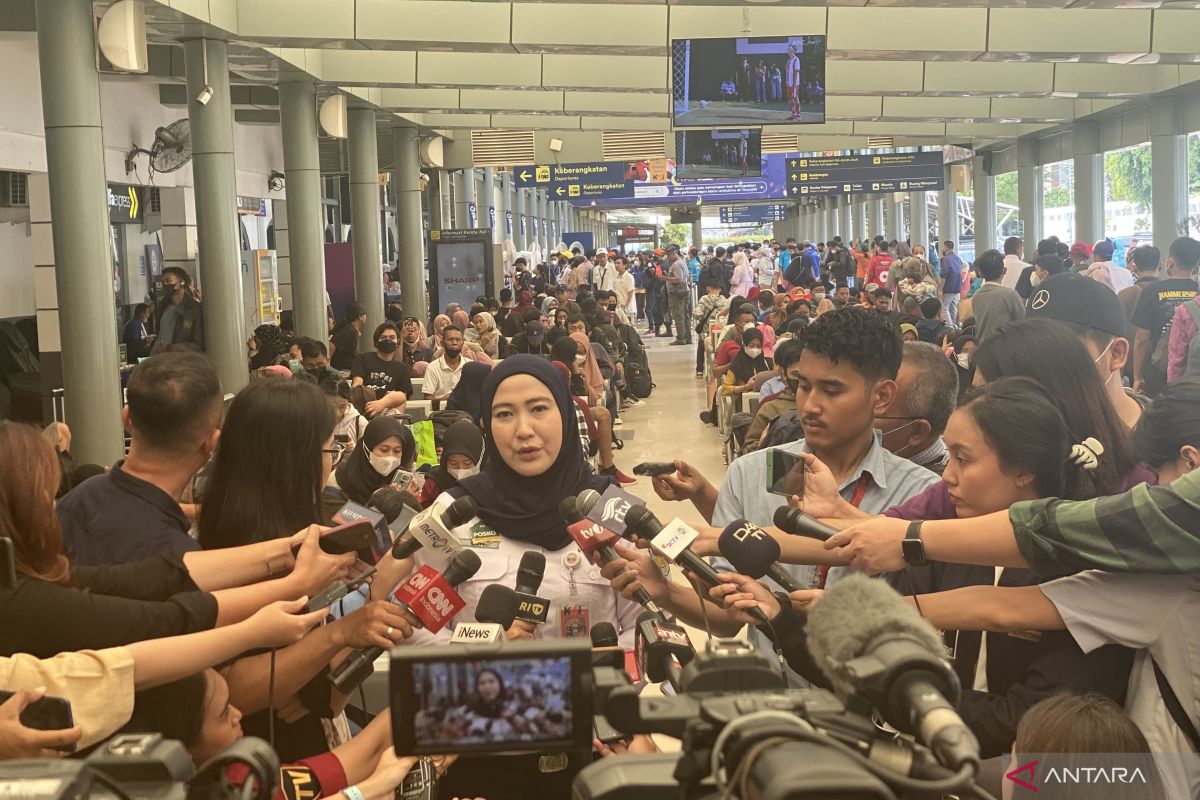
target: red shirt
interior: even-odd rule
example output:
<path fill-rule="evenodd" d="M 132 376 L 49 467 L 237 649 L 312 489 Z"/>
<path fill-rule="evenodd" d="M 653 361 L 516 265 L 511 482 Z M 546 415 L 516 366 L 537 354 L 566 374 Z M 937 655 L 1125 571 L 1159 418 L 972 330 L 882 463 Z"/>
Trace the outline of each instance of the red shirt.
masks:
<path fill-rule="evenodd" d="M 714 359 L 714 366 L 724 366 L 730 363 L 737 354 L 741 348 L 740 343 L 734 339 L 721 344 Z"/>
<path fill-rule="evenodd" d="M 864 281 L 864 285 L 874 283 L 881 287 L 886 287 L 888 274 L 891 266 L 894 262 L 894 258 L 885 252 L 875 256 L 870 260 Z"/>

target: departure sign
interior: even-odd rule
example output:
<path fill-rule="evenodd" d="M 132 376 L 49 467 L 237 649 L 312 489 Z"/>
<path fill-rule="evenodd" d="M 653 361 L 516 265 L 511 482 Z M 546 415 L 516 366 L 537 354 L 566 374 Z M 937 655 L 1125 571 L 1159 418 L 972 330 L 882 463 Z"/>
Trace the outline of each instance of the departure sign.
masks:
<path fill-rule="evenodd" d="M 721 206 L 719 210 L 720 222 L 726 225 L 754 225 L 785 220 L 787 216 L 788 203 L 746 206 Z"/>
<path fill-rule="evenodd" d="M 881 192 L 934 191 L 944 189 L 944 160 L 941 152 L 894 153 L 867 153 L 855 155 L 835 155 L 789 156 L 786 163 L 787 197 L 794 198 L 809 195 L 832 195 Z"/>

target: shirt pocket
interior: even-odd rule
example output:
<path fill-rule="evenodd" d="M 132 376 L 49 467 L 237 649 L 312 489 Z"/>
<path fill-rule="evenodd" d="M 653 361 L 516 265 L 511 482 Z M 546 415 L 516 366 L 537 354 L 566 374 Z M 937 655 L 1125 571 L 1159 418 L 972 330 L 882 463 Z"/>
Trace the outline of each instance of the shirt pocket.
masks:
<path fill-rule="evenodd" d="M 474 553 L 479 556 L 481 564 L 479 570 L 459 586 L 459 593 L 466 605 L 463 611 L 458 616 L 458 621 L 474 621 L 475 610 L 483 590 L 488 586 L 496 583 L 507 584 L 512 583 L 509 578 L 511 561 L 509 555 L 502 550 L 492 550 L 484 548 L 471 548 Z"/>

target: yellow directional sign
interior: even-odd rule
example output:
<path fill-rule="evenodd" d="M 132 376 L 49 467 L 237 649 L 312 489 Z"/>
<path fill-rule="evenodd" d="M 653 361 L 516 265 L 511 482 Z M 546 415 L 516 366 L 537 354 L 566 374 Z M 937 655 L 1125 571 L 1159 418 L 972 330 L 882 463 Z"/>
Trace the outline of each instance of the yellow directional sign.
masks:
<path fill-rule="evenodd" d="M 535 181 L 541 183 L 550 182 L 550 165 L 538 165 L 535 170 Z"/>

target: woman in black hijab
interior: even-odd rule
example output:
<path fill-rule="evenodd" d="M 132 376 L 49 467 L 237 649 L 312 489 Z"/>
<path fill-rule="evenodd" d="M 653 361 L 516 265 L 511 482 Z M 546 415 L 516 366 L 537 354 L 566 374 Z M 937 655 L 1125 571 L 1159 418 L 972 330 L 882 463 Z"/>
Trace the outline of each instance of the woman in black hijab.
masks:
<path fill-rule="evenodd" d="M 464 420 L 460 420 L 453 423 L 447 428 L 439 464 L 428 472 L 418 500 L 422 508 L 428 507 L 439 494 L 458 486 L 459 480 L 478 473 L 484 446 L 482 431 L 475 423 Z"/>
<path fill-rule="evenodd" d="M 770 361 L 763 356 L 763 334 L 756 328 L 749 328 L 742 333 L 741 341 L 742 347 L 731 363 L 731 369 L 726 373 L 723 391 L 727 394 L 741 394 L 749 390 L 754 378 L 758 373 L 771 370 Z"/>
<path fill-rule="evenodd" d="M 398 418 L 391 416 L 380 416 L 372 420 L 365 428 L 361 442 L 343 458 L 335 473 L 333 482 L 346 498 L 357 503 L 366 505 L 376 490 L 392 483 L 396 473 L 400 468 L 411 469 L 416 457 L 416 445 L 414 437 L 408 429 Z M 410 486 L 405 485 L 399 488 L 410 490 Z"/>
<path fill-rule="evenodd" d="M 480 415 L 480 395 L 484 381 L 492 370 L 490 366 L 477 361 L 469 361 L 463 365 L 459 382 L 447 400 L 446 410 L 459 410 L 467 412 L 478 425 Z"/>

